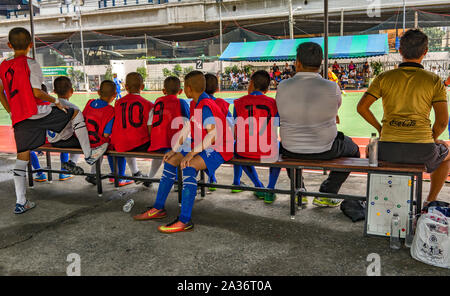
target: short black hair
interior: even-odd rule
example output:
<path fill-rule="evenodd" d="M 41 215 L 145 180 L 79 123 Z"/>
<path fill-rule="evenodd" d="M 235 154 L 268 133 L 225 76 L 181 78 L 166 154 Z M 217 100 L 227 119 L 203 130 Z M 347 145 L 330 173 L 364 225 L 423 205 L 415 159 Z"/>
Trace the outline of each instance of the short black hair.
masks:
<path fill-rule="evenodd" d="M 267 71 L 263 70 L 258 70 L 251 76 L 251 80 L 255 89 L 256 90 L 263 91 L 267 91 L 269 88 L 271 79 L 269 74 Z"/>
<path fill-rule="evenodd" d="M 164 81 L 164 88 L 168 95 L 177 95 L 181 88 L 181 83 L 179 78 L 174 76 L 168 76 Z"/>
<path fill-rule="evenodd" d="M 206 75 L 205 73 L 206 84 L 206 88 L 205 92 L 209 95 L 212 95 L 217 91 L 219 83 L 218 84 L 218 79 L 215 75 L 208 73 Z"/>
<path fill-rule="evenodd" d="M 58 76 L 54 81 L 54 91 L 57 95 L 61 97 L 64 96 L 72 89 L 72 85 L 71 81 L 68 77 L 62 76 Z"/>
<path fill-rule="evenodd" d="M 192 71 L 186 75 L 184 80 L 186 85 L 190 86 L 195 92 L 200 93 L 205 91 L 206 87 L 206 82 L 204 74 L 200 71 L 195 70 L 193 71 Z"/>
<path fill-rule="evenodd" d="M 322 47 L 318 44 L 314 42 L 305 42 L 300 44 L 297 48 L 297 60 L 306 68 L 319 69 L 322 63 L 323 57 L 323 52 Z"/>
<path fill-rule="evenodd" d="M 109 98 L 113 96 L 116 91 L 116 86 L 114 82 L 110 80 L 105 80 L 101 82 L 99 90 L 99 94 L 101 98 Z"/>
<path fill-rule="evenodd" d="M 428 39 L 427 35 L 418 29 L 410 29 L 404 33 L 400 40 L 400 51 L 402 55 L 405 59 L 417 59 L 421 57 L 425 52 L 428 48 Z"/>
<path fill-rule="evenodd" d="M 32 40 L 30 32 L 26 29 L 22 27 L 15 27 L 9 31 L 8 38 L 9 43 L 11 44 L 14 50 L 26 50 L 30 44 L 31 44 Z"/>
<path fill-rule="evenodd" d="M 143 78 L 141 74 L 137 72 L 131 72 L 127 74 L 126 79 L 126 86 L 128 86 L 128 91 L 133 93 L 134 92 L 139 92 L 144 82 Z"/>

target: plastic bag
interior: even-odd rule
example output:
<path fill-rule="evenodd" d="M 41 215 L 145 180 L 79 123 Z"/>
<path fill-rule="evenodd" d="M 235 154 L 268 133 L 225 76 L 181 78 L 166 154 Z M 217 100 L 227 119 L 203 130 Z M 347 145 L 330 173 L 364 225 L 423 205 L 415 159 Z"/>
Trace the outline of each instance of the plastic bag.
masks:
<path fill-rule="evenodd" d="M 421 215 L 417 222 L 416 231 L 411 248 L 411 256 L 415 259 L 424 263 L 436 266 L 450 269 L 450 250 L 449 219 L 439 211 L 436 211 L 432 213 L 425 213 Z"/>

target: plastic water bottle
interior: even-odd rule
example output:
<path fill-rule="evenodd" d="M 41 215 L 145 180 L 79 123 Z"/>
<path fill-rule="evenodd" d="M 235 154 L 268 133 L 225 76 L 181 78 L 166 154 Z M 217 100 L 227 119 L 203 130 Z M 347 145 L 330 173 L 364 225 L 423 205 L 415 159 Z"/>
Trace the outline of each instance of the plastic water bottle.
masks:
<path fill-rule="evenodd" d="M 390 243 L 390 248 L 393 249 L 399 249 L 401 248 L 400 235 L 400 230 L 401 232 L 400 225 L 400 218 L 398 214 L 396 213 L 394 213 L 392 217 L 391 224 Z"/>
<path fill-rule="evenodd" d="M 406 227 L 405 246 L 408 248 L 410 248 L 412 244 L 415 232 L 414 226 L 415 220 L 414 222 L 415 218 L 414 213 L 410 211 L 408 214 L 408 218 L 407 220 Z"/>
<path fill-rule="evenodd" d="M 127 213 L 129 213 L 134 205 L 134 201 L 133 199 L 129 199 L 125 204 L 123 207 L 123 211 Z"/>
<path fill-rule="evenodd" d="M 369 166 L 373 167 L 377 167 L 378 165 L 378 137 L 377 139 L 376 133 L 372 133 L 369 143 L 368 147 L 369 157 Z"/>

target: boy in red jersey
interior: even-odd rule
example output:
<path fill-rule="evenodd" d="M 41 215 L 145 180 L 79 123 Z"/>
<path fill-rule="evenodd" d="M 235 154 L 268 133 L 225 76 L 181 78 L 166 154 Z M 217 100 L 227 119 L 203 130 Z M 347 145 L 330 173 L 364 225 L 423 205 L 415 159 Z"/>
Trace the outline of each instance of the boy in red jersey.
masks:
<path fill-rule="evenodd" d="M 148 122 L 151 111 L 155 105 L 139 95 L 144 88 L 144 83 L 143 78 L 138 72 L 130 72 L 126 77 L 125 88 L 128 94 L 116 101 L 114 109 L 114 116 L 115 118 L 112 131 L 111 143 L 116 151 L 121 152 L 135 151 L 136 152 L 146 152 L 150 146 L 150 138 Z M 133 176 L 136 177 L 143 177 L 143 174 L 138 170 L 137 166 L 136 159 L 132 157 L 127 157 L 126 159 Z M 135 181 L 136 184 L 143 183 L 140 181 Z"/>
<path fill-rule="evenodd" d="M 189 107 L 186 101 L 177 97 L 182 92 L 180 79 L 171 75 L 164 80 L 164 86 L 163 90 L 164 96 L 157 99 L 149 117 L 150 146 L 148 151 L 156 151 L 166 153 L 171 150 L 172 144 L 176 135 L 182 128 L 186 120 L 189 121 L 190 116 Z M 153 178 L 162 164 L 162 160 L 154 159 L 152 162 L 150 171 L 148 177 Z M 151 182 L 147 181 L 143 183 L 143 185 L 150 188 Z"/>
<path fill-rule="evenodd" d="M 228 127 L 225 116 L 218 106 L 205 92 L 206 84 L 204 74 L 199 71 L 191 71 L 185 78 L 185 92 L 188 98 L 192 98 L 195 103 L 190 119 L 190 123 L 185 124 L 174 147 L 164 157 L 164 171 L 160 183 L 155 203 L 151 209 L 141 215 L 141 217 L 147 216 L 146 219 L 160 219 L 167 216 L 164 206 L 168 195 L 176 179 L 176 171 L 178 164 L 183 171 L 183 181 L 181 215 L 174 221 L 164 226 L 157 227 L 159 231 L 165 233 L 172 233 L 192 230 L 194 225 L 191 220 L 192 209 L 197 191 L 197 182 L 196 177 L 199 170 L 206 170 L 210 177 L 220 165 L 233 157 L 233 144 L 232 131 Z M 191 135 L 193 149 L 189 152 L 179 150 L 190 133 Z"/>
<path fill-rule="evenodd" d="M 24 28 L 17 27 L 10 30 L 8 38 L 8 46 L 14 50 L 14 57 L 3 61 L 0 65 L 0 101 L 5 109 L 11 116 L 17 150 L 17 159 L 14 171 L 14 180 L 17 199 L 14 214 L 20 214 L 34 208 L 35 204 L 26 199 L 26 168 L 30 158 L 30 151 L 42 146 L 45 142 L 47 130 L 61 132 L 70 121 L 73 126 L 74 130 L 82 146 L 86 162 L 92 166 L 103 154 L 108 146 L 100 146 L 95 149 L 91 149 L 86 128 L 82 114 L 76 110 L 64 107 L 59 100 L 42 91 L 43 77 L 39 64 L 34 60 L 27 57 L 28 53 L 33 46 L 30 33 Z"/>
<path fill-rule="evenodd" d="M 230 104 L 226 100 L 219 98 L 214 97 L 214 95 L 219 89 L 219 82 L 216 76 L 208 73 L 209 74 L 205 74 L 206 84 L 206 88 L 205 92 L 209 95 L 211 99 L 213 99 L 228 119 L 231 126 L 235 123 L 230 112 L 229 109 Z M 233 185 L 241 185 L 240 181 L 242 174 L 242 166 L 238 165 L 234 165 L 234 176 Z M 214 174 L 210 179 L 210 183 L 218 183 Z M 232 189 L 231 192 L 236 193 L 240 192 L 243 190 Z M 209 190 L 214 191 L 217 189 L 213 187 L 210 187 Z M 193 104 L 193 101 L 190 103 Z"/>
<path fill-rule="evenodd" d="M 279 124 L 279 117 L 275 99 L 265 96 L 269 88 L 270 82 L 270 74 L 263 70 L 255 72 L 251 77 L 248 89 L 248 95 L 240 98 L 234 101 L 234 110 L 236 137 L 236 154 L 241 157 L 270 161 L 277 161 L 279 156 L 278 147 L 278 142 L 276 128 Z M 243 166 L 243 169 L 252 181 L 256 187 L 264 187 L 258 177 L 258 174 L 253 166 Z M 270 172 L 268 188 L 274 189 L 280 172 L 280 168 L 271 167 Z M 255 196 L 264 200 L 265 203 L 272 203 L 276 197 L 274 193 L 254 192 Z"/>
<path fill-rule="evenodd" d="M 114 108 L 110 105 L 115 99 L 117 95 L 115 83 L 110 80 L 106 80 L 101 83 L 98 93 L 99 97 L 98 99 L 92 99 L 88 101 L 83 111 L 83 115 L 85 119 L 89 135 L 90 142 L 92 147 L 96 147 L 105 143 L 109 143 L 114 120 Z M 124 157 L 118 157 L 118 165 L 119 175 L 123 176 L 125 173 L 126 165 L 126 161 Z M 130 180 L 119 179 L 119 187 L 125 186 L 134 183 Z M 95 186 L 97 183 L 95 176 L 88 176 L 84 179 Z M 108 160 L 111 172 L 114 172 L 113 158 L 108 155 Z M 95 167 L 91 167 L 91 173 L 95 175 Z M 113 183 L 113 178 L 109 180 Z"/>

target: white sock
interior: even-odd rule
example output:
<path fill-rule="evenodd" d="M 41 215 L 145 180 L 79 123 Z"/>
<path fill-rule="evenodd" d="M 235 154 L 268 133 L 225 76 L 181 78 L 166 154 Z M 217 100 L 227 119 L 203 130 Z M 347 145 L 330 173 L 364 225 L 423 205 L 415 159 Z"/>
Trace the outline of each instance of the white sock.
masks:
<path fill-rule="evenodd" d="M 148 178 L 153 178 L 156 174 L 161 166 L 162 166 L 163 160 L 161 159 L 153 159 L 152 161 L 150 170 Z"/>
<path fill-rule="evenodd" d="M 71 152 L 70 157 L 69 159 L 76 164 L 77 164 L 78 161 L 80 157 L 80 154 L 72 154 Z"/>
<path fill-rule="evenodd" d="M 128 166 L 129 167 L 131 172 L 133 175 L 137 173 L 139 170 L 137 166 L 137 163 L 136 158 L 130 157 L 126 157 L 126 159 Z"/>
<path fill-rule="evenodd" d="M 72 121 L 72 123 L 73 129 L 79 141 L 84 154 L 85 158 L 87 158 L 91 156 L 91 149 L 88 132 L 86 128 L 85 122 L 82 114 L 79 110 L 78 113 Z"/>
<path fill-rule="evenodd" d="M 28 161 L 25 161 L 17 159 L 16 162 L 15 167 L 13 171 L 14 175 L 14 181 L 16 196 L 16 203 L 23 205 L 26 203 L 26 186 L 25 188 L 26 180 L 26 172 Z"/>

